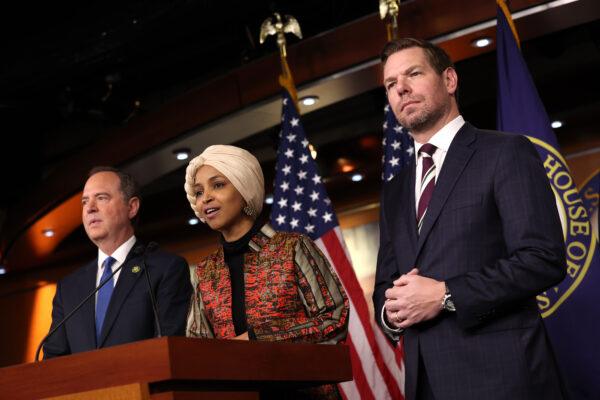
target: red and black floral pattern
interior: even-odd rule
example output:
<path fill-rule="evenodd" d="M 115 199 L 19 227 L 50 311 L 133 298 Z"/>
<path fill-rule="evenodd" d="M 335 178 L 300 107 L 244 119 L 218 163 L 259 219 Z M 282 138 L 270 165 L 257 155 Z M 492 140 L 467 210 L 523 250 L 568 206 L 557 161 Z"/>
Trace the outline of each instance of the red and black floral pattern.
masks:
<path fill-rule="evenodd" d="M 324 256 L 309 238 L 300 234 L 276 232 L 266 224 L 250 241 L 251 250 L 245 255 L 244 270 L 247 323 L 257 340 L 309 342 L 313 343 L 336 342 L 345 336 L 348 316 L 348 301 L 340 282 Z M 202 309 L 213 333 L 216 338 L 235 338 L 231 307 L 232 295 L 229 271 L 224 261 L 223 250 L 220 248 L 196 267 L 198 298 L 202 299 Z"/>

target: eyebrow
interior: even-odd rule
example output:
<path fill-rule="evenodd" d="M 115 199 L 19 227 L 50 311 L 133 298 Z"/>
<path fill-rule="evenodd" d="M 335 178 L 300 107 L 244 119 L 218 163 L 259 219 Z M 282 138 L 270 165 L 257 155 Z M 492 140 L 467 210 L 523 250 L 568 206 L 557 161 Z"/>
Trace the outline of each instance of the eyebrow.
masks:
<path fill-rule="evenodd" d="M 91 196 L 86 195 L 82 196 L 81 201 L 86 200 L 90 198 L 91 197 L 97 197 L 103 195 L 105 195 L 110 197 L 110 194 L 107 192 L 99 192 L 97 193 L 96 193 Z"/>
<path fill-rule="evenodd" d="M 418 64 L 414 65 L 413 65 L 406 69 L 404 73 L 407 74 L 408 74 L 415 70 L 415 69 L 422 68 L 422 65 Z"/>
<path fill-rule="evenodd" d="M 208 179 L 209 182 L 212 182 L 219 178 L 226 179 L 224 175 L 218 174 L 219 175 L 215 175 L 209 178 Z M 194 186 L 194 188 L 198 187 L 203 185 L 199 183 L 195 183 Z"/>
<path fill-rule="evenodd" d="M 423 68 L 423 65 L 419 64 L 414 64 L 410 66 L 405 70 L 400 72 L 400 75 L 407 75 L 414 71 L 416 69 Z M 394 77 L 398 75 L 394 75 L 394 76 L 384 79 L 384 85 L 390 82 L 396 81 L 396 77 Z"/>

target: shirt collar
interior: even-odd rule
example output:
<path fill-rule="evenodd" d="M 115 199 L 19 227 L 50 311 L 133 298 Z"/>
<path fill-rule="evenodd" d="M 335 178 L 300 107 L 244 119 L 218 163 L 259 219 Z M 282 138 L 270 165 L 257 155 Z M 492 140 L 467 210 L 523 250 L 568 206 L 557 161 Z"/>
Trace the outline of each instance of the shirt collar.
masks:
<path fill-rule="evenodd" d="M 114 251 L 111 255 L 116 261 L 116 263 L 112 265 L 122 264 L 133 247 L 136 241 L 135 235 L 133 235 Z M 105 254 L 102 250 L 98 249 L 98 265 L 100 269 L 105 260 L 109 255 Z"/>
<path fill-rule="evenodd" d="M 448 123 L 441 129 L 432 136 L 428 143 L 435 145 L 439 149 L 447 153 L 452 141 L 461 127 L 463 126 L 465 122 L 463 117 L 460 115 Z M 416 140 L 414 144 L 415 148 L 415 156 L 418 160 L 419 149 L 425 144 L 417 143 Z"/>

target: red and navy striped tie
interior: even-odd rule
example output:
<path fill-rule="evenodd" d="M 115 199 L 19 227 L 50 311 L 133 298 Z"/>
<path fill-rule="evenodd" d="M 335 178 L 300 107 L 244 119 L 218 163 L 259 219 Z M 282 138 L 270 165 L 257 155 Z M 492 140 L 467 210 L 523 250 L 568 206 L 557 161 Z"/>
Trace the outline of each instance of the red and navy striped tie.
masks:
<path fill-rule="evenodd" d="M 432 157 L 436 150 L 436 146 L 429 143 L 425 143 L 418 151 L 422 158 L 422 167 L 421 184 L 418 203 L 417 222 L 418 231 L 420 232 L 423 221 L 430 201 L 435 187 L 436 168 L 434 163 Z"/>

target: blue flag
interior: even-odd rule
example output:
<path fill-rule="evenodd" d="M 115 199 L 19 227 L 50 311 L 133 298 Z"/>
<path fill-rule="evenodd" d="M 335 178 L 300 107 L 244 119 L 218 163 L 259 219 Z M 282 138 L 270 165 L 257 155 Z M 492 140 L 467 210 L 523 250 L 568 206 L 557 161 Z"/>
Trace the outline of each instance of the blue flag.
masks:
<path fill-rule="evenodd" d="M 548 117 L 521 53 L 516 31 L 504 0 L 497 0 L 498 5 L 497 22 L 497 51 L 498 85 L 497 120 L 498 130 L 526 135 L 536 146 L 555 195 L 565 238 L 567 276 L 560 284 L 537 296 L 538 306 L 543 317 L 557 357 L 557 362 L 565 377 L 568 388 L 575 399 L 600 399 L 600 347 L 597 342 L 600 335 L 600 321 L 598 310 L 600 302 L 600 257 L 596 235 L 593 230 L 589 212 L 562 156 Z"/>

